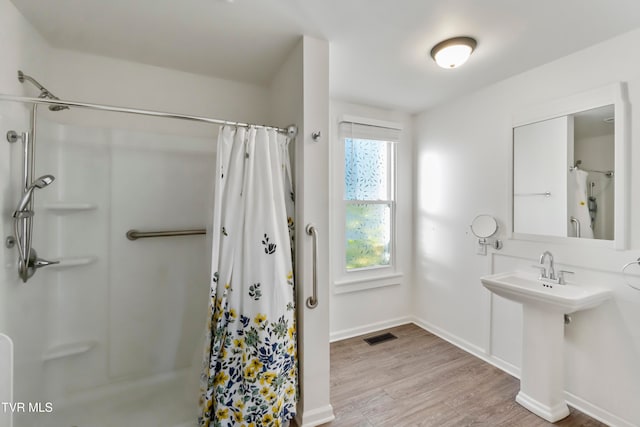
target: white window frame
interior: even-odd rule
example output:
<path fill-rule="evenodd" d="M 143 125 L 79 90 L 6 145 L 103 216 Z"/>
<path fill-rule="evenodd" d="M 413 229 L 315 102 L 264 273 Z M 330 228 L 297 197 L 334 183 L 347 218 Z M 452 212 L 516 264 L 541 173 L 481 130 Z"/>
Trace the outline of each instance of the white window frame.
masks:
<path fill-rule="evenodd" d="M 365 139 L 369 141 L 385 142 L 387 150 L 387 177 L 388 199 L 370 200 L 359 199 L 351 200 L 346 200 L 345 176 L 345 172 L 343 168 L 342 183 L 342 218 L 343 244 L 342 251 L 344 256 L 342 258 L 342 270 L 343 274 L 350 274 L 373 269 L 385 269 L 396 266 L 395 252 L 396 206 L 396 190 L 395 186 L 396 162 L 396 144 L 392 142 L 375 139 Z M 346 259 L 346 210 L 348 205 L 381 205 L 390 207 L 390 237 L 389 248 L 390 260 L 389 264 L 383 265 L 377 265 L 348 269 Z M 350 137 L 341 137 L 342 160 L 345 161 L 345 148 L 346 140 Z M 353 138 L 357 140 L 360 138 Z"/>
<path fill-rule="evenodd" d="M 335 274 L 334 293 L 343 293 L 399 284 L 402 275 L 397 272 L 397 183 L 397 145 L 402 125 L 397 123 L 345 115 L 339 118 L 338 129 L 351 123 L 367 127 L 367 136 L 350 135 L 338 130 L 334 168 L 334 180 L 333 185 L 336 217 L 334 219 L 335 252 L 334 257 Z M 380 265 L 351 269 L 347 269 L 346 252 L 346 207 L 350 204 L 381 204 L 390 206 L 391 233 L 389 246 L 390 256 L 390 261 L 388 265 Z M 382 141 L 387 143 L 389 172 L 388 176 L 389 200 L 346 200 L 345 177 L 345 140 L 349 138 Z"/>

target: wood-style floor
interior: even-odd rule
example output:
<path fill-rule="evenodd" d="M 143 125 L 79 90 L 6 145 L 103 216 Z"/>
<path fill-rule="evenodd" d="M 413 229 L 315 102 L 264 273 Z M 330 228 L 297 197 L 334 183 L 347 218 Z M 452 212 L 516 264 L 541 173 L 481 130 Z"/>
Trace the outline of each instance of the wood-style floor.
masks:
<path fill-rule="evenodd" d="M 536 416 L 515 402 L 515 397 L 519 389 L 519 381 L 498 369 L 414 325 L 409 324 L 376 333 L 391 332 L 399 338 L 371 346 L 358 337 L 331 344 L 331 400 L 336 418 L 329 427 L 341 427 L 478 426 L 514 426 L 533 427 L 554 425 Z M 571 408 L 571 415 L 555 424 L 562 427 L 577 426 L 603 426 L 605 425 Z"/>

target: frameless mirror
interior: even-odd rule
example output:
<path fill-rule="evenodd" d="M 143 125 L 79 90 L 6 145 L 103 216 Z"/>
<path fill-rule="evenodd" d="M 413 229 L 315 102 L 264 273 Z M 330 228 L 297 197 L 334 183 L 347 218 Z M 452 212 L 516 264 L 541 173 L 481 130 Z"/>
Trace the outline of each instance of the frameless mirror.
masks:
<path fill-rule="evenodd" d="M 588 239 L 612 242 L 617 249 L 625 246 L 624 230 L 626 214 L 625 127 L 626 109 L 621 85 L 614 85 L 584 93 L 549 104 L 547 113 L 544 106 L 538 107 L 535 113 L 529 113 L 530 120 L 522 119 L 514 125 L 513 134 L 512 230 L 516 238 L 520 236 L 544 236 L 584 241 Z"/>
<path fill-rule="evenodd" d="M 470 227 L 472 232 L 476 237 L 481 238 L 488 238 L 492 236 L 497 232 L 498 226 L 497 222 L 493 216 L 485 214 L 482 214 L 475 217 Z"/>

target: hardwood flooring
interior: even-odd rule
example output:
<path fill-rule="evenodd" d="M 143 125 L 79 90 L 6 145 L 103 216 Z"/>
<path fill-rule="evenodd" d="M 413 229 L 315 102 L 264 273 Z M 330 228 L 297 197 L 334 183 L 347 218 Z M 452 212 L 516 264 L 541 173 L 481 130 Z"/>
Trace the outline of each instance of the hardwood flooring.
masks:
<path fill-rule="evenodd" d="M 414 325 L 410 324 L 375 333 L 391 332 L 399 338 L 371 346 L 363 341 L 366 336 L 349 339 L 331 344 L 331 401 L 336 417 L 335 421 L 327 425 L 331 427 L 398 427 L 421 426 L 453 427 L 462 426 L 509 426 L 538 427 L 555 425 L 538 417 L 516 403 L 514 399 L 519 389 L 519 381 L 498 369 Z M 555 424 L 564 427 L 581 426 L 592 427 L 605 425 L 571 408 L 571 415 Z"/>

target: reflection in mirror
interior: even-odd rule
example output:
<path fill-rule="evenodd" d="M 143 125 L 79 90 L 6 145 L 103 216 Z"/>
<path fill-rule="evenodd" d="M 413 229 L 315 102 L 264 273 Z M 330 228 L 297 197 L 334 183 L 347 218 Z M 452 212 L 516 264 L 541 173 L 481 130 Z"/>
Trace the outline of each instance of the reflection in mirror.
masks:
<path fill-rule="evenodd" d="M 574 192 L 570 196 L 569 200 L 573 205 L 573 212 L 569 212 L 576 220 L 586 224 L 586 233 L 577 234 L 579 222 L 573 221 L 573 227 L 569 231 L 569 236 L 576 237 L 592 237 L 596 239 L 614 240 L 614 182 L 615 174 L 614 153 L 614 109 L 613 105 L 603 107 L 594 109 L 574 115 L 575 132 L 574 137 L 574 166 L 570 168 L 571 179 L 568 185 L 573 186 Z"/>
<path fill-rule="evenodd" d="M 498 226 L 497 222 L 493 216 L 485 214 L 480 215 L 476 216 L 472 222 L 471 227 L 472 232 L 476 237 L 481 238 L 486 238 L 490 237 L 496 233 Z"/>
<path fill-rule="evenodd" d="M 615 163 L 614 104 L 600 107 L 516 127 L 513 132 L 513 232 L 526 234 L 610 240 L 614 240 Z"/>

